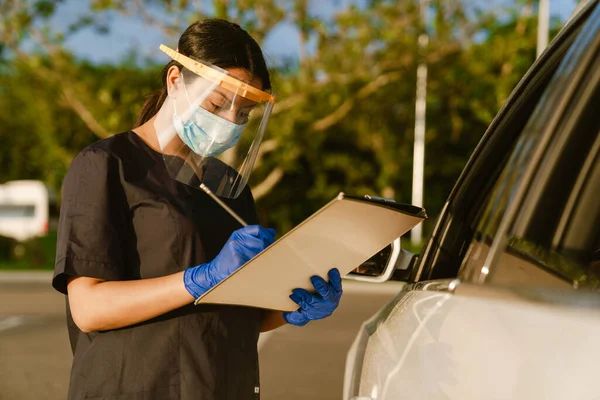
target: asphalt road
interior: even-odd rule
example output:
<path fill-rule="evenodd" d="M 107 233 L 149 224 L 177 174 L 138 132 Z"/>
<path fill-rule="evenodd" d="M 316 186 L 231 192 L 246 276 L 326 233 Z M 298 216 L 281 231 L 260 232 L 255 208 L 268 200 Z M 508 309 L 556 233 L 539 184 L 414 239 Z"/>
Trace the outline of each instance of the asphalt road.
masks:
<path fill-rule="evenodd" d="M 345 293 L 339 308 L 333 316 L 326 320 L 313 322 L 302 328 L 286 326 L 270 333 L 261 335 L 259 346 L 261 377 L 261 398 L 265 400 L 286 399 L 339 400 L 341 396 L 346 352 L 362 322 L 391 298 L 400 288 L 395 284 L 367 284 L 345 281 Z M 71 353 L 66 331 L 64 311 L 64 298 L 49 287 L 48 277 L 43 275 L 25 282 L 13 279 L 5 274 L 0 274 L 0 400 L 53 400 L 66 398 L 71 358 Z"/>

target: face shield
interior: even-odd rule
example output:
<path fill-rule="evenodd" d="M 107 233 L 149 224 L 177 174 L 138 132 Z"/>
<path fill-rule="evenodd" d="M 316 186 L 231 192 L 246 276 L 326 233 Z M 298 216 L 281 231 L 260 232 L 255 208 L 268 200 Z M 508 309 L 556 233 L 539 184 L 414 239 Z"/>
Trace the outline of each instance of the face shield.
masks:
<path fill-rule="evenodd" d="M 169 89 L 168 96 L 158 113 L 154 123 L 158 142 L 168 172 L 172 178 L 196 188 L 203 184 L 219 197 L 236 198 L 245 187 L 257 156 L 267 123 L 274 104 L 274 96 L 253 86 L 242 78 L 254 78 L 240 70 L 235 77 L 227 71 L 212 65 L 194 60 L 161 44 L 160 49 L 183 66 L 182 70 L 173 87 Z"/>

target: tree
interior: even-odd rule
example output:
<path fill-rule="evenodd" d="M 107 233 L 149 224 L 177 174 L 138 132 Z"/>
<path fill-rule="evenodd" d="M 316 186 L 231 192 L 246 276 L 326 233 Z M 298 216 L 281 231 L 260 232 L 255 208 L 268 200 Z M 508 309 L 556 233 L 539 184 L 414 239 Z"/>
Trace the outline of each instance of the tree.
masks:
<path fill-rule="evenodd" d="M 374 194 L 410 203 L 416 69 L 418 56 L 417 39 L 422 29 L 428 29 L 430 41 L 426 58 L 429 65 L 425 205 L 430 216 L 437 215 L 462 168 L 485 129 L 535 55 L 535 18 L 532 2 L 516 3 L 501 19 L 458 0 L 431 0 L 429 24 L 423 25 L 417 0 L 369 0 L 362 6 L 351 6 L 327 20 L 312 15 L 308 0 L 218 0 L 208 1 L 162 0 L 94 0 L 89 14 L 64 32 L 53 32 L 46 20 L 62 2 L 9 0 L 0 5 L 1 68 L 0 87 L 7 94 L 0 99 L 3 110 L 11 110 L 0 115 L 0 136 L 7 145 L 0 148 L 0 162 L 10 168 L 0 179 L 41 178 L 57 189 L 71 159 L 82 147 L 100 138 L 131 128 L 145 95 L 159 87 L 158 74 L 160 66 L 123 61 L 112 65 L 94 65 L 76 58 L 64 48 L 65 39 L 83 29 L 107 30 L 102 16 L 116 12 L 136 18 L 175 39 L 191 21 L 203 16 L 216 16 L 234 20 L 261 42 L 283 21 L 295 25 L 300 37 L 300 57 L 272 70 L 273 85 L 278 100 L 251 181 L 263 223 L 284 233 L 342 191 L 353 194 Z M 34 51 L 24 51 L 25 43 L 34 43 Z"/>

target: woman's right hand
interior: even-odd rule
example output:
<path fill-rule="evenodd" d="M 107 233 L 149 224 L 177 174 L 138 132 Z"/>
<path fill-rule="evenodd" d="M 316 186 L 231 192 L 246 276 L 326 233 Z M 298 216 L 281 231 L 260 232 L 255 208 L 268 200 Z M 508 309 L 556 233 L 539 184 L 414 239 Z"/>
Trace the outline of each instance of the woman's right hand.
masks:
<path fill-rule="evenodd" d="M 208 263 L 186 269 L 184 273 L 184 284 L 187 291 L 196 299 L 205 293 L 239 268 L 274 242 L 275 232 L 273 229 L 267 229 L 257 225 L 251 225 L 234 231 L 218 255 L 213 260 Z"/>

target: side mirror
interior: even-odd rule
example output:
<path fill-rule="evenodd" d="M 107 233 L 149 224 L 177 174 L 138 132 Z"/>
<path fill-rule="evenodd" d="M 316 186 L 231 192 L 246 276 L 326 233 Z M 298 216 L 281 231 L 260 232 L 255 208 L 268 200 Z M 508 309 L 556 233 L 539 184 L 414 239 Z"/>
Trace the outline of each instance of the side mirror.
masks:
<path fill-rule="evenodd" d="M 418 256 L 402 249 L 400 238 L 396 240 L 344 277 L 344 278 L 359 281 L 378 283 L 385 282 L 391 279 L 404 281 L 408 279 Z"/>

